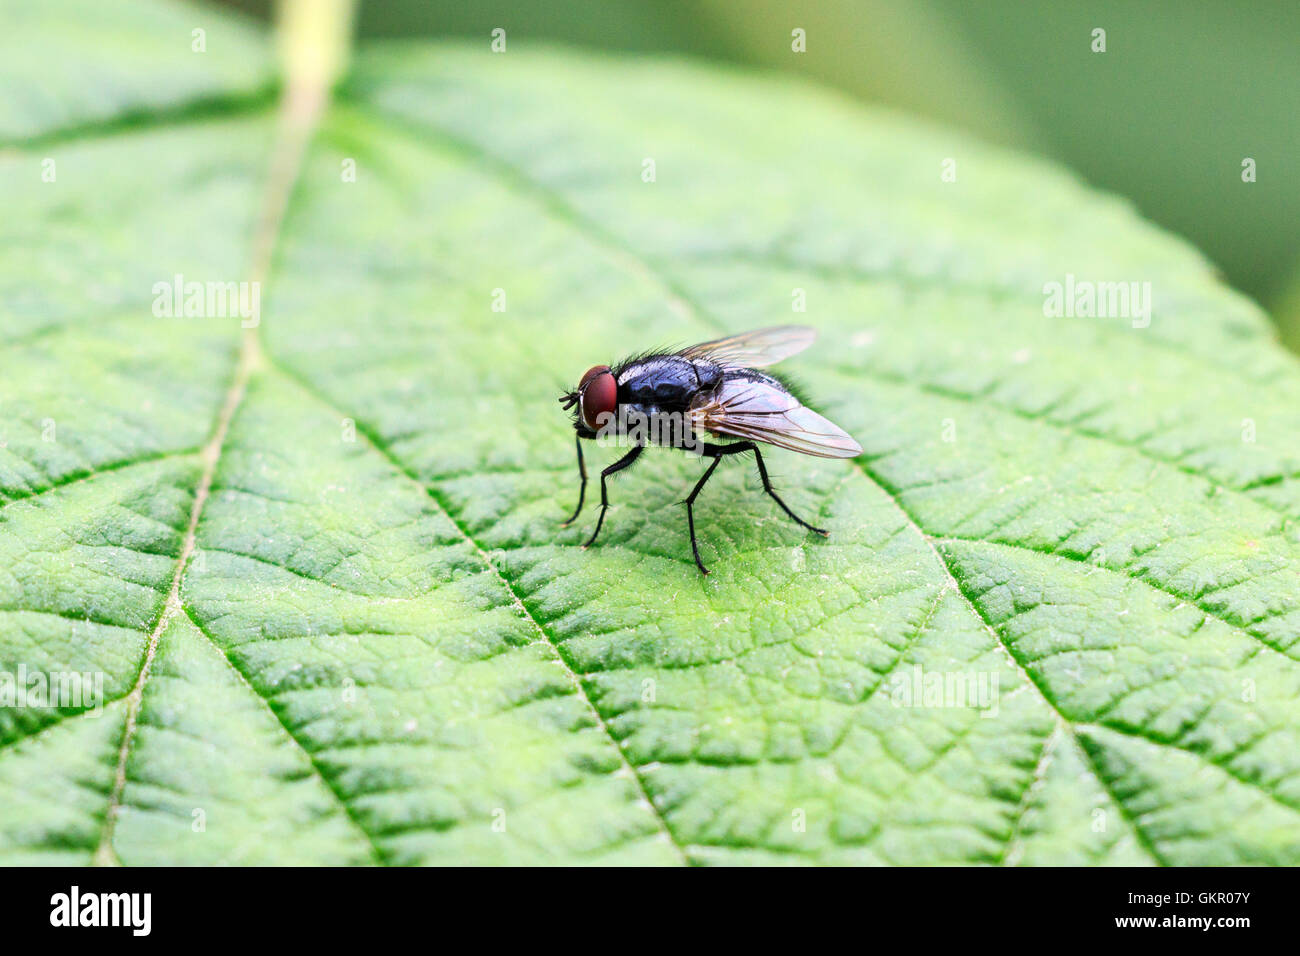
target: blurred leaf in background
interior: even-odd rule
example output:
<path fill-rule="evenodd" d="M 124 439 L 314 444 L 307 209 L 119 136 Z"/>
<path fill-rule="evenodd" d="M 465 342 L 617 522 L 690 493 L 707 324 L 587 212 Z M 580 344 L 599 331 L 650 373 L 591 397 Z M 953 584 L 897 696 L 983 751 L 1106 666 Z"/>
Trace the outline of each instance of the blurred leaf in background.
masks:
<path fill-rule="evenodd" d="M 1291 348 L 1300 349 L 1300 165 L 1295 116 L 1300 77 L 1300 4 L 1230 2 L 1191 4 L 1170 0 L 1029 5 L 1017 0 L 822 0 L 794 5 L 778 0 L 664 0 L 576 0 L 562 4 L 491 0 L 468 5 L 450 0 L 362 0 L 358 28 L 362 36 L 487 36 L 502 25 L 515 43 L 566 42 L 611 51 L 668 51 L 802 72 L 863 98 L 973 130 L 988 140 L 1058 158 L 1092 184 L 1128 196 L 1146 217 L 1192 240 L 1223 272 L 1226 279 L 1270 308 Z M 1257 162 L 1257 182 L 1242 183 L 1240 165 L 1246 156 Z M 791 29 L 806 30 L 807 53 L 791 52 Z M 235 0 L 234 5 L 265 16 L 265 0 Z M 1106 52 L 1092 52 L 1092 30 L 1106 30 Z"/>

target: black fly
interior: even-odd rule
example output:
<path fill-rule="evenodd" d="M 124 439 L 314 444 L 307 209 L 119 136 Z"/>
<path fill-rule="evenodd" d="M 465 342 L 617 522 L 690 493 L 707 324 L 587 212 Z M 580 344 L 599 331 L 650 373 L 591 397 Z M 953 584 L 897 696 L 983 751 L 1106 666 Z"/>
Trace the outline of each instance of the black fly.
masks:
<path fill-rule="evenodd" d="M 810 455 L 831 458 L 851 458 L 861 453 L 861 447 L 840 428 L 804 406 L 777 377 L 758 370 L 806 349 L 815 338 L 815 330 L 801 326 L 779 326 L 703 343 L 677 352 L 636 356 L 615 367 L 595 366 L 586 372 L 575 389 L 558 399 L 566 410 L 575 407 L 574 424 L 581 482 L 578 506 L 565 525 L 577 519 L 583 507 L 587 478 L 581 442 L 606 436 L 632 439 L 633 448 L 601 472 L 601 511 L 594 531 L 584 548 L 596 542 L 608 505 L 606 479 L 636 462 L 647 443 L 689 449 L 713 461 L 685 500 L 694 559 L 701 572 L 708 573 L 699 556 L 693 518 L 693 503 L 723 457 L 753 451 L 765 492 L 799 525 L 826 537 L 828 531 L 814 527 L 794 514 L 772 488 L 757 441 Z M 699 432 L 734 440 L 724 445 L 700 441 Z"/>

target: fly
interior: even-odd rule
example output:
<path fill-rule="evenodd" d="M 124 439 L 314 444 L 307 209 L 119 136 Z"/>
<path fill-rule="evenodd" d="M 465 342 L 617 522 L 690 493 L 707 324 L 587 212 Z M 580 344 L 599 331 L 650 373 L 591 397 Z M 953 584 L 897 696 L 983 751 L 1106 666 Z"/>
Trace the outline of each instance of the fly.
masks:
<path fill-rule="evenodd" d="M 565 409 L 574 409 L 575 440 L 581 482 L 578 505 L 564 527 L 576 520 L 583 508 L 587 478 L 581 441 L 623 435 L 634 442 L 628 453 L 601 472 L 601 508 L 595 529 L 583 549 L 595 543 L 608 508 L 607 479 L 632 465 L 648 444 L 695 449 L 711 463 L 685 500 L 694 560 L 702 573 L 709 574 L 699 555 L 692 506 L 723 457 L 753 452 L 764 490 L 796 524 L 827 537 L 829 532 L 798 518 L 773 489 L 757 442 L 819 457 L 851 458 L 861 454 L 861 448 L 846 432 L 802 404 L 780 378 L 761 370 L 807 348 L 815 340 L 815 330 L 802 326 L 777 326 L 703 343 L 675 352 L 636 356 L 615 367 L 594 366 L 582 376 L 577 388 L 558 399 Z M 720 444 L 700 440 L 700 433 L 727 440 Z"/>

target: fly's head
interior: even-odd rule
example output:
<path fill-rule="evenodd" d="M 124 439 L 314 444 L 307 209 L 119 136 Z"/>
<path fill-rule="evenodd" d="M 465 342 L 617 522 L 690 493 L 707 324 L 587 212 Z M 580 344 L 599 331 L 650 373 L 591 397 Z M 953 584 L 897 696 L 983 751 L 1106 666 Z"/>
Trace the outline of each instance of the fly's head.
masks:
<path fill-rule="evenodd" d="M 576 389 L 565 394 L 558 400 L 566 411 L 575 407 L 574 427 L 582 437 L 594 437 L 603 422 L 601 416 L 607 413 L 613 415 L 617 406 L 617 383 L 609 366 L 600 365 L 590 368 L 583 376 Z"/>

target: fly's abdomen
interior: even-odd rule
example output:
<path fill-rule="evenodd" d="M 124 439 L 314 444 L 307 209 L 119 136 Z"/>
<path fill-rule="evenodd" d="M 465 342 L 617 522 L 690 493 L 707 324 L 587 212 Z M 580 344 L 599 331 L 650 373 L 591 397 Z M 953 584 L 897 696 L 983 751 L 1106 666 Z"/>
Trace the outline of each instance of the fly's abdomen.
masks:
<path fill-rule="evenodd" d="M 619 427 L 621 435 L 635 443 L 649 444 L 672 448 L 696 448 L 696 432 L 691 416 L 687 413 L 666 411 L 656 406 L 637 403 L 632 403 L 619 408 Z"/>

